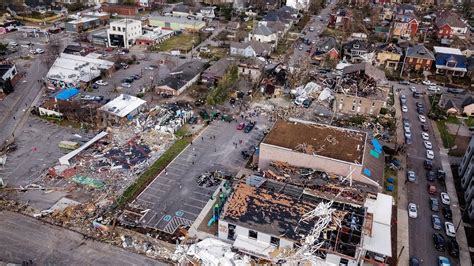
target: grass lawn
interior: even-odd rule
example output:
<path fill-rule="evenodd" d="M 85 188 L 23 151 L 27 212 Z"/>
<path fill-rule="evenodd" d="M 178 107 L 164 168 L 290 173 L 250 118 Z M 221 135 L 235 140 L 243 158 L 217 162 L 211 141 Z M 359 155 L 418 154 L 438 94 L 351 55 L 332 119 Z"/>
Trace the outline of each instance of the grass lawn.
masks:
<path fill-rule="evenodd" d="M 474 117 L 468 117 L 465 121 L 466 126 L 469 127 L 474 127 Z"/>
<path fill-rule="evenodd" d="M 453 146 L 455 140 L 453 135 L 449 133 L 448 129 L 446 125 L 446 121 L 441 120 L 436 122 L 439 131 L 443 142 L 443 146 L 446 148 L 449 148 Z"/>
<path fill-rule="evenodd" d="M 178 35 L 174 36 L 160 44 L 158 50 L 161 51 L 168 51 L 175 50 L 186 51 L 186 52 L 192 49 L 194 43 L 196 46 L 199 38 L 196 34 L 190 34 L 185 33 Z"/>
<path fill-rule="evenodd" d="M 117 200 L 114 207 L 122 207 L 130 200 L 136 197 L 165 167 L 180 153 L 185 149 L 190 142 L 192 138 L 186 136 L 187 134 L 183 131 L 179 131 L 175 134 L 183 137 L 175 142 L 169 149 L 165 152 L 143 173 L 139 176 L 133 184 L 131 184 Z"/>
<path fill-rule="evenodd" d="M 447 123 L 454 124 L 461 124 L 460 120 L 457 117 L 453 116 L 448 116 L 445 122 Z"/>

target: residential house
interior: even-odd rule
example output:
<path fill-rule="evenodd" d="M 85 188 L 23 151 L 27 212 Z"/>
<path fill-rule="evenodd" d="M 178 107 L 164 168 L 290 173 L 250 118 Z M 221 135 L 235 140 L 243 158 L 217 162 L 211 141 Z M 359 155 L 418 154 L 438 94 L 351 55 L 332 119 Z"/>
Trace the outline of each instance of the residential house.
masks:
<path fill-rule="evenodd" d="M 423 45 L 416 45 L 412 47 L 408 47 L 406 53 L 403 68 L 409 70 L 424 71 L 428 71 L 430 70 L 435 59 L 434 55 Z"/>
<path fill-rule="evenodd" d="M 368 42 L 367 41 L 359 40 L 353 40 L 343 45 L 342 50 L 343 48 L 343 56 L 349 61 L 353 63 L 359 63 L 363 61 L 364 61 L 364 55 L 368 54 L 371 50 Z"/>
<path fill-rule="evenodd" d="M 237 21 L 233 21 L 229 22 L 226 26 L 226 30 L 231 31 L 229 32 L 234 32 L 238 30 L 240 27 L 240 23 Z"/>
<path fill-rule="evenodd" d="M 458 115 L 465 114 L 469 116 L 474 116 L 474 98 L 469 90 L 467 90 L 462 93 L 458 94 L 445 93 L 441 94 L 440 101 L 439 99 L 438 105 L 441 109 L 445 110 L 448 114 Z"/>
<path fill-rule="evenodd" d="M 205 22 L 201 20 L 193 18 L 189 19 L 185 17 L 158 16 L 150 16 L 148 20 L 150 26 L 165 28 L 171 29 L 177 31 L 185 31 L 196 32 L 200 30 L 206 26 Z"/>
<path fill-rule="evenodd" d="M 235 59 L 233 58 L 228 57 L 224 57 L 214 63 L 202 73 L 201 77 L 201 81 L 208 84 L 209 85 L 213 85 L 218 82 L 221 78 L 223 78 L 227 71 L 229 67 L 233 64 L 235 64 Z"/>
<path fill-rule="evenodd" d="M 186 5 L 182 4 L 178 4 L 180 5 L 173 6 L 172 15 L 174 17 L 194 17 L 195 11 L 198 10 L 193 7 Z"/>
<path fill-rule="evenodd" d="M 121 94 L 121 95 L 99 108 L 97 114 L 98 118 L 98 122 L 102 127 L 122 125 L 133 119 L 133 117 L 138 114 L 146 108 L 146 101 L 137 97 L 125 94 Z"/>
<path fill-rule="evenodd" d="M 460 17 L 456 14 L 452 12 L 445 12 L 440 14 L 436 17 L 435 24 L 435 28 L 437 32 L 437 37 L 446 43 L 448 43 L 447 39 L 452 39 L 453 36 L 463 39 L 466 37 L 468 31 L 468 27 L 465 22 L 462 21 Z"/>
<path fill-rule="evenodd" d="M 108 30 L 107 28 L 108 42 L 109 46 L 116 47 L 130 48 L 131 46 L 135 44 L 136 39 L 143 34 L 142 29 L 142 25 L 141 21 L 137 20 L 129 19 L 122 19 L 115 21 L 111 22 Z"/>
<path fill-rule="evenodd" d="M 211 6 L 207 7 L 202 7 L 197 14 L 198 17 L 203 17 L 201 18 L 211 20 L 214 19 L 216 17 L 215 12 L 215 7 Z"/>
<path fill-rule="evenodd" d="M 264 56 L 262 57 L 269 56 L 273 49 L 272 45 L 268 43 L 263 43 L 256 41 L 250 41 L 248 42 L 243 43 L 235 42 L 231 42 L 230 45 L 230 55 L 236 56 L 251 57 Z"/>
<path fill-rule="evenodd" d="M 263 16 L 262 21 L 279 21 L 285 24 L 287 28 L 288 27 L 291 27 L 298 19 L 298 10 L 288 6 L 284 6 L 276 10 L 273 10 L 269 11 Z"/>
<path fill-rule="evenodd" d="M 277 35 L 277 37 L 278 39 L 283 37 L 288 31 L 290 29 L 289 25 L 286 24 L 280 21 L 260 21 L 259 20 L 258 25 L 263 25 L 273 30 Z"/>
<path fill-rule="evenodd" d="M 310 5 L 310 0 L 287 0 L 286 2 L 286 6 L 293 8 L 300 11 L 307 11 Z"/>
<path fill-rule="evenodd" d="M 353 20 L 352 13 L 350 10 L 346 9 L 340 9 L 335 13 L 331 13 L 329 16 L 327 28 L 340 29 L 346 30 L 349 29 L 351 24 Z"/>
<path fill-rule="evenodd" d="M 2 64 L 4 63 L 0 64 L 0 92 L 7 94 L 13 92 L 14 88 L 15 85 L 19 78 L 18 72 L 15 65 L 13 64 Z"/>
<path fill-rule="evenodd" d="M 337 47 L 337 40 L 333 37 L 322 37 L 324 38 L 320 38 L 318 42 L 315 46 L 315 51 L 312 56 L 312 59 L 320 63 L 321 62 L 326 60 L 327 59 L 331 60 L 335 60 L 339 58 L 339 51 Z"/>
<path fill-rule="evenodd" d="M 259 82 L 262 76 L 263 70 L 265 63 L 261 60 L 254 57 L 250 57 L 248 58 L 244 58 L 239 61 L 238 66 L 238 71 L 240 76 L 247 77 L 255 84 Z"/>
<path fill-rule="evenodd" d="M 95 17 L 82 17 L 80 18 L 75 20 L 69 21 L 65 23 L 65 27 L 66 31 L 78 33 L 81 33 L 91 29 L 93 29 L 100 26 L 100 19 Z"/>
<path fill-rule="evenodd" d="M 392 34 L 391 32 L 392 37 L 404 39 L 409 40 L 414 38 L 417 34 L 419 26 L 419 22 L 417 18 L 414 13 L 408 12 L 404 13 L 396 13 L 393 21 Z"/>
<path fill-rule="evenodd" d="M 334 105 L 335 111 L 342 114 L 357 115 L 355 114 L 366 115 L 379 115 L 381 108 L 386 107 L 386 102 L 388 98 L 388 94 L 390 87 L 386 79 L 384 72 L 369 63 L 365 62 L 348 66 L 343 69 L 343 75 L 351 78 L 342 82 L 337 89 Z M 348 80 L 359 80 L 360 82 L 356 83 L 352 83 Z"/>
<path fill-rule="evenodd" d="M 447 75 L 451 75 L 457 77 L 464 77 L 467 72 L 467 61 L 465 57 L 459 49 L 455 48 L 441 47 L 436 46 L 432 49 L 434 49 L 435 56 L 435 60 L 436 74 Z"/>
<path fill-rule="evenodd" d="M 159 80 L 159 85 L 155 88 L 155 93 L 162 95 L 171 95 L 175 96 L 179 95 L 183 92 L 195 82 L 198 80 L 200 75 L 204 69 L 206 63 L 199 61 L 189 61 L 178 67 L 172 70 L 168 77 L 160 81 Z"/>
<path fill-rule="evenodd" d="M 398 68 L 402 54 L 402 49 L 395 44 L 393 43 L 386 43 L 376 48 L 376 59 L 375 61 L 377 66 L 382 66 L 387 69 L 391 69 L 394 70 Z"/>
<path fill-rule="evenodd" d="M 259 25 L 249 33 L 249 40 L 252 41 L 256 41 L 264 43 L 271 43 L 275 48 L 276 46 L 278 41 L 278 37 L 276 32 L 275 32 L 270 28 L 264 25 Z"/>

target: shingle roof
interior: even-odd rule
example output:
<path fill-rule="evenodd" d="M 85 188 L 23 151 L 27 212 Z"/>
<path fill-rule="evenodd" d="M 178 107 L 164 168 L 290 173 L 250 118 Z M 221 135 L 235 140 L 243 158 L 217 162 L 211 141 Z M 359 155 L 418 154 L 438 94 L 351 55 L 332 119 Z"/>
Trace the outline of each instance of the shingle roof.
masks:
<path fill-rule="evenodd" d="M 254 51 L 258 54 L 267 53 L 271 52 L 271 44 L 259 42 L 257 41 L 250 41 L 248 42 L 242 43 L 236 42 L 232 42 L 231 41 L 230 46 L 238 49 L 245 49 L 250 46 L 251 46 Z"/>
<path fill-rule="evenodd" d="M 410 47 L 408 48 L 406 54 L 407 57 L 420 58 L 422 59 L 435 60 L 435 58 L 433 54 L 425 47 L 422 45 L 416 45 L 412 47 Z"/>
<path fill-rule="evenodd" d="M 402 49 L 395 44 L 393 43 L 386 43 L 377 47 L 376 50 L 379 51 L 389 52 L 399 54 L 401 55 L 402 53 Z"/>
<path fill-rule="evenodd" d="M 206 64 L 200 61 L 190 61 L 172 70 L 173 73 L 181 73 L 174 75 L 170 75 L 160 82 L 158 86 L 167 86 L 175 90 L 179 90 L 183 86 L 186 84 L 202 71 L 202 70 Z"/>
<path fill-rule="evenodd" d="M 353 40 L 343 45 L 343 49 L 352 50 L 352 49 L 363 50 L 368 50 L 369 45 L 368 42 L 361 40 Z"/>
<path fill-rule="evenodd" d="M 349 74 L 355 72 L 364 71 L 365 75 L 373 79 L 378 82 L 378 81 L 382 81 L 386 79 L 385 74 L 383 71 L 370 64 L 371 63 L 363 62 L 365 63 L 361 63 L 348 66 L 343 69 L 343 74 Z"/>
<path fill-rule="evenodd" d="M 269 36 L 273 34 L 274 33 L 272 29 L 264 25 L 260 25 L 252 31 L 253 34 L 258 35 Z"/>
<path fill-rule="evenodd" d="M 332 49 L 337 47 L 337 42 L 335 38 L 333 37 L 328 37 L 320 39 L 316 46 L 318 51 L 321 52 L 327 52 L 331 50 Z"/>
<path fill-rule="evenodd" d="M 467 26 L 466 25 L 459 17 L 459 16 L 453 13 L 449 12 L 446 12 L 441 14 L 436 18 L 435 25 L 438 27 L 440 27 L 447 24 L 448 25 L 451 27 L 463 28 Z"/>

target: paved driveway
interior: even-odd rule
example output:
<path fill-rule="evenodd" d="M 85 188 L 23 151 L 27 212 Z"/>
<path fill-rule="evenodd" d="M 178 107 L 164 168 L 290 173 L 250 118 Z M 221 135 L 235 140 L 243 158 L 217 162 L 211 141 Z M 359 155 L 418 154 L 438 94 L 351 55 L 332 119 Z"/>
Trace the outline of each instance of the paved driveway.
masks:
<path fill-rule="evenodd" d="M 141 219 L 147 226 L 161 230 L 171 234 L 181 225 L 191 225 L 196 219 L 218 186 L 207 188 L 199 186 L 196 182 L 196 177 L 206 171 L 222 170 L 229 174 L 235 175 L 247 162 L 241 158 L 240 152 L 247 149 L 252 145 L 257 146 L 263 136 L 263 131 L 255 128 L 249 134 L 236 130 L 237 122 L 228 123 L 221 121 L 215 121 L 208 127 L 167 167 L 166 171 L 159 174 L 156 178 L 133 202 L 151 210 Z M 239 143 L 241 139 L 243 144 L 238 144 L 236 149 L 233 143 Z M 214 135 L 216 139 L 211 139 Z"/>

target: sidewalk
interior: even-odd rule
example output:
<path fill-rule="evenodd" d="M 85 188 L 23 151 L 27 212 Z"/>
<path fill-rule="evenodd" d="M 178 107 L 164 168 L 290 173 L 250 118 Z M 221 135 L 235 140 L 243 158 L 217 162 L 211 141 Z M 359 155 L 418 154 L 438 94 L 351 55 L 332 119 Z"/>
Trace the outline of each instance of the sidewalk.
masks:
<path fill-rule="evenodd" d="M 449 149 L 442 148 L 442 140 L 436 125 L 433 125 L 433 131 L 437 142 L 440 149 L 440 156 L 441 164 L 443 169 L 446 173 L 446 189 L 450 197 L 451 204 L 451 208 L 453 215 L 453 223 L 456 228 L 461 220 L 461 215 L 456 189 L 455 189 L 453 177 L 450 165 L 448 153 Z M 460 249 L 460 255 L 459 259 L 460 265 L 465 266 L 472 265 L 468 248 L 466 233 L 465 234 L 464 226 L 460 226 L 456 232 L 456 239 L 459 245 Z"/>
<path fill-rule="evenodd" d="M 396 256 L 400 256 L 397 261 L 397 265 L 402 266 L 408 266 L 409 258 L 409 223 L 408 213 L 407 209 L 408 203 L 407 187 L 404 181 L 406 178 L 403 171 L 398 171 L 397 176 L 398 193 L 397 210 L 397 254 L 392 254 L 392 257 Z M 403 127 L 399 125 L 402 123 L 402 117 L 399 100 L 399 93 L 395 92 L 394 99 L 394 105 L 396 110 L 397 132 L 397 144 L 402 145 L 404 144 L 404 136 Z M 406 155 L 402 155 L 397 158 L 400 160 L 402 166 L 406 166 Z M 403 252 L 400 254 L 401 250 Z"/>

